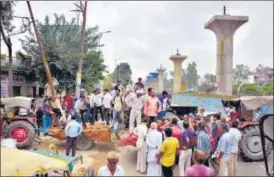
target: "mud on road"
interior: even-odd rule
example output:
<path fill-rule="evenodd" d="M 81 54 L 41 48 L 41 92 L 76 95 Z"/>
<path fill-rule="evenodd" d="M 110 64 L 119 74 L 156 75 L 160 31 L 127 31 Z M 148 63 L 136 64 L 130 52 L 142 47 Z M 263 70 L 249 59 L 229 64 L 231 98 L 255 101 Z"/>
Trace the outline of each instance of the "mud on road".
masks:
<path fill-rule="evenodd" d="M 113 133 L 111 143 L 95 143 L 91 150 L 87 151 L 77 151 L 76 156 L 82 155 L 83 159 L 83 165 L 88 166 L 94 165 L 96 169 L 105 164 L 106 156 L 108 152 L 114 150 L 120 152 L 120 158 L 119 165 L 124 169 L 126 176 L 147 176 L 141 174 L 136 171 L 137 153 L 136 148 L 132 147 L 119 147 L 119 141 Z M 238 162 L 236 176 L 266 176 L 265 168 L 263 162 L 244 162 L 238 157 Z M 60 141 L 51 137 L 45 137 L 41 136 L 42 142 L 40 145 L 38 143 L 34 143 L 32 148 L 36 148 L 40 150 L 44 150 L 47 151 L 50 144 L 56 144 L 59 149 L 59 154 L 65 154 L 65 141 Z M 174 170 L 174 176 L 178 176 L 178 169 L 177 166 Z M 75 166 L 76 170 L 80 163 Z"/>

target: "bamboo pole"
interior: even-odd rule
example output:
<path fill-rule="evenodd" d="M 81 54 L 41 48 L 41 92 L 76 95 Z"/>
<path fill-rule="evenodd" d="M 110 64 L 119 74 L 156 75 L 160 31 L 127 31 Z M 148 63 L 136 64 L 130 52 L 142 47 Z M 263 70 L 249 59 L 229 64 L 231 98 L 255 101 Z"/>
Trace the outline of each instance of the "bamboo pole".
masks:
<path fill-rule="evenodd" d="M 83 56 L 84 46 L 85 32 L 86 20 L 87 4 L 87 2 L 89 1 L 85 0 L 85 3 L 84 8 L 82 12 L 83 16 L 82 33 L 82 35 L 80 45 L 80 57 L 79 62 L 78 69 L 76 77 L 76 95 L 78 99 L 80 96 L 80 91 L 82 75 Z"/>
<path fill-rule="evenodd" d="M 32 21 L 36 36 L 38 44 L 39 44 L 40 52 L 42 58 L 42 62 L 44 66 L 48 81 L 48 83 L 50 87 L 52 92 L 52 96 L 55 96 L 55 89 L 53 85 L 53 81 L 52 76 L 50 71 L 49 66 L 47 62 L 45 57 L 43 45 L 41 41 L 40 35 L 37 28 L 34 17 L 31 6 L 29 1 L 27 1 L 27 3 L 29 11 Z"/>

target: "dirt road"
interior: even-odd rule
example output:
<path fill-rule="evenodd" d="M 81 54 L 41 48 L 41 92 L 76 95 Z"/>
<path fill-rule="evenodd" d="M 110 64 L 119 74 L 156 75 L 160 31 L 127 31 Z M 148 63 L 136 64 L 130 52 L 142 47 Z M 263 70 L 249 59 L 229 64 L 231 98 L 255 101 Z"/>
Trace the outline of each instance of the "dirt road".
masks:
<path fill-rule="evenodd" d="M 114 150 L 120 152 L 120 160 L 119 165 L 122 166 L 127 176 L 147 176 L 136 172 L 137 150 L 133 147 L 119 147 L 119 142 L 113 135 L 112 139 L 112 143 L 106 144 L 99 143 L 95 143 L 94 147 L 91 150 L 87 151 L 77 151 L 77 155 L 82 155 L 83 157 L 84 164 L 89 164 L 94 158 L 96 159 L 100 159 L 100 160 L 104 159 L 107 153 L 108 152 Z M 239 176 L 266 176 L 264 164 L 263 162 L 245 162 L 239 161 L 237 166 L 238 168 L 236 175 Z M 48 137 L 44 138 L 43 136 L 43 143 L 39 145 L 34 143 L 34 147 L 40 150 L 48 150 L 49 144 L 53 143 L 57 145 L 58 145 L 60 154 L 65 154 L 65 141 L 60 141 L 53 138 Z M 176 167 L 174 170 L 174 175 L 177 176 L 178 172 L 177 174 L 178 169 Z"/>

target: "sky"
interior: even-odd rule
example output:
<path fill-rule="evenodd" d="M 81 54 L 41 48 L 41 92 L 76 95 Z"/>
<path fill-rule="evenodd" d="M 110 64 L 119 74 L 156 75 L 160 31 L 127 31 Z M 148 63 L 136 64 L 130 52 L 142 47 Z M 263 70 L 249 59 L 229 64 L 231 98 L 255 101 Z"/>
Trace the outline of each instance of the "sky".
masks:
<path fill-rule="evenodd" d="M 241 1 L 217 1 L 219 2 L 207 1 L 194 2 L 188 1 L 130 1 L 126 2 L 112 1 L 89 1 L 87 15 L 87 27 L 92 27 L 98 25 L 101 32 L 109 30 L 113 32 L 103 35 L 101 43 L 106 45 L 100 49 L 104 52 L 105 62 L 109 71 L 113 71 L 115 64 L 115 58 L 118 62 L 128 62 L 133 72 L 133 79 L 135 80 L 139 77 L 145 77 L 150 72 L 154 72 L 161 64 L 168 70 L 173 70 L 173 64 L 169 59 L 170 55 L 175 54 L 178 48 L 181 54 L 189 56 L 182 64 L 182 68 L 185 69 L 189 62 L 196 62 L 198 67 L 198 73 L 202 75 L 206 73 L 215 73 L 216 69 L 216 37 L 212 31 L 204 29 L 205 23 L 215 15 L 221 15 L 224 4 L 227 9 L 227 14 L 232 15 L 240 15 L 249 16 L 249 21 L 238 29 L 234 35 L 234 44 L 233 65 L 240 64 L 245 64 L 249 66 L 253 69 L 259 64 L 273 66 L 273 1 Z M 32 8 L 36 19 L 42 22 L 47 14 L 53 19 L 53 13 L 65 14 L 68 19 L 75 17 L 77 14 L 69 11 L 75 9 L 72 1 L 31 1 Z M 14 15 L 21 16 L 29 16 L 28 10 L 26 2 L 21 1 L 16 4 Z M 14 49 L 16 51 L 21 49 L 19 38 L 23 38 L 24 35 L 18 35 L 12 38 Z M 5 53 L 7 50 L 2 40 L 1 43 L 1 53 Z M 15 19 L 15 25 L 20 26 L 21 22 Z"/>

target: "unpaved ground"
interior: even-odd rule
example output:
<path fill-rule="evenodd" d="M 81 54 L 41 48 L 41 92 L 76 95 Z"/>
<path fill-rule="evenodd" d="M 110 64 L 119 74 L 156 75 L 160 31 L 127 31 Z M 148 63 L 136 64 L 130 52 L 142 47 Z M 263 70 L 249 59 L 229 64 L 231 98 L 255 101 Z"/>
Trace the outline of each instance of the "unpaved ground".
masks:
<path fill-rule="evenodd" d="M 92 161 L 92 159 L 104 159 L 107 153 L 108 152 L 114 150 L 120 152 L 120 160 L 119 165 L 124 169 L 126 176 L 147 176 L 136 172 L 136 164 L 137 152 L 135 148 L 133 147 L 119 147 L 119 142 L 115 136 L 113 136 L 112 139 L 112 143 L 107 144 L 99 143 L 95 143 L 94 147 L 91 150 L 87 151 L 77 151 L 77 155 L 82 155 L 83 157 L 84 164 L 89 165 Z M 239 161 L 237 167 L 237 171 L 236 175 L 239 176 L 266 176 L 264 164 L 263 162 L 243 162 Z M 40 150 L 48 150 L 49 144 L 53 143 L 57 145 L 58 145 L 60 154 L 65 154 L 65 141 L 60 141 L 56 139 L 49 137 L 42 137 L 43 142 L 39 146 L 36 142 L 33 147 L 34 147 Z M 178 172 L 178 168 L 174 168 L 174 175 L 177 176 Z"/>

